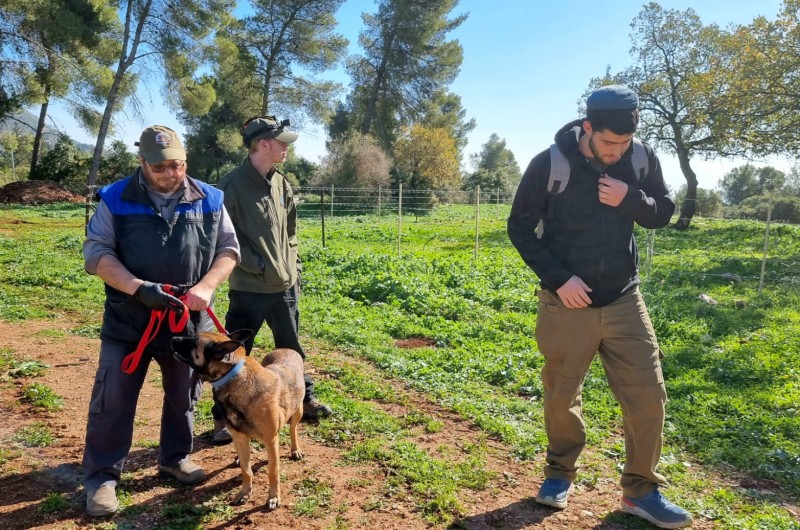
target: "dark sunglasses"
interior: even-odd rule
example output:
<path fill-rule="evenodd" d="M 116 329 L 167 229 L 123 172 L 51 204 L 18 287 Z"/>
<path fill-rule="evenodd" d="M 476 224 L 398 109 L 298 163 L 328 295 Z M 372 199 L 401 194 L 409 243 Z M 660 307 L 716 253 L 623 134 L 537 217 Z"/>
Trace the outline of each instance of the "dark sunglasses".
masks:
<path fill-rule="evenodd" d="M 148 164 L 152 172 L 157 173 L 164 173 L 168 168 L 174 172 L 181 172 L 185 167 L 185 161 L 180 161 L 169 164 Z"/>

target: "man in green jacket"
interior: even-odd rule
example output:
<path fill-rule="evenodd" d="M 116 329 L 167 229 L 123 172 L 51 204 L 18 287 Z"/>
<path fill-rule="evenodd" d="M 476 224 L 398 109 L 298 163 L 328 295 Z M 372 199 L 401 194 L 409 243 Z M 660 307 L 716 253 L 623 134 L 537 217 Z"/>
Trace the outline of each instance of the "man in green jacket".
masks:
<path fill-rule="evenodd" d="M 298 280 L 298 265 L 296 225 L 297 217 L 292 188 L 283 174 L 275 168 L 273 164 L 285 162 L 289 146 L 299 135 L 287 130 L 288 120 L 279 123 L 273 116 L 264 116 L 248 120 L 242 129 L 243 141 L 249 152 L 242 164 L 222 177 L 218 186 L 224 193 L 224 203 L 233 223 L 241 249 L 241 261 L 230 276 L 229 305 L 225 326 L 227 330 L 250 329 L 254 333 L 245 344 L 246 352 L 250 354 L 255 336 L 265 321 L 272 331 L 276 348 L 290 348 L 296 350 L 305 358 L 305 353 L 299 342 L 297 327 L 297 300 L 292 291 Z M 313 380 L 305 374 L 306 390 L 303 419 L 314 420 L 331 415 L 331 408 L 316 400 L 313 394 Z M 213 408 L 215 420 L 215 443 L 229 442 L 230 436 L 225 429 L 219 405 Z"/>

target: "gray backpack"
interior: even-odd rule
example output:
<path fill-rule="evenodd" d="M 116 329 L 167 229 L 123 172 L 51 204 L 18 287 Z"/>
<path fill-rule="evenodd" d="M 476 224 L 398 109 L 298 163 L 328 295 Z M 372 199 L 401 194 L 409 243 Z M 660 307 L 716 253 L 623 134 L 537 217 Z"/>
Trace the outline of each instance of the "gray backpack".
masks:
<path fill-rule="evenodd" d="M 556 195 L 562 192 L 569 183 L 571 171 L 568 159 L 554 143 L 549 147 L 550 159 L 550 172 L 547 187 L 549 194 Z M 642 182 L 650 172 L 649 161 L 646 150 L 642 142 L 636 138 L 632 138 L 633 150 L 631 158 L 631 162 L 638 182 Z M 542 238 L 544 227 L 542 218 L 537 226 L 536 231 L 537 237 Z M 577 130 L 576 135 L 580 132 Z"/>

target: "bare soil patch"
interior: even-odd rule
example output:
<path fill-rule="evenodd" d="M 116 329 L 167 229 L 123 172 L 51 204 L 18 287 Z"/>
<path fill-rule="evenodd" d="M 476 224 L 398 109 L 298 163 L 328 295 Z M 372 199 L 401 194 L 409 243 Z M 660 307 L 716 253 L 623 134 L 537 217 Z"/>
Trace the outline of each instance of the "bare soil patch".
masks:
<path fill-rule="evenodd" d="M 10 183 L 0 188 L 0 203 L 30 205 L 37 205 L 63 202 L 74 203 L 85 203 L 85 197 L 53 182 L 30 180 L 25 181 L 19 181 Z"/>
<path fill-rule="evenodd" d="M 396 347 L 410 349 L 431 347 L 435 346 L 436 342 L 435 340 L 430 338 L 424 337 L 411 337 L 404 339 L 398 339 L 394 341 Z"/>
<path fill-rule="evenodd" d="M 27 380 L 10 379 L 0 382 L 0 441 L 13 455 L 0 466 L 0 529 L 74 529 L 99 528 L 102 522 L 119 522 L 125 528 L 154 528 L 169 504 L 198 505 L 230 501 L 241 486 L 240 470 L 233 465 L 235 454 L 233 446 L 211 446 L 209 431 L 197 434 L 193 459 L 205 468 L 210 477 L 198 487 L 185 487 L 157 475 L 156 456 L 162 394 L 157 364 L 153 363 L 139 400 L 133 445 L 119 489 L 129 492 L 135 511 L 105 519 L 90 518 L 84 514 L 85 498 L 82 485 L 81 459 L 89 396 L 97 364 L 99 341 L 67 333 L 75 324 L 62 320 L 0 323 L 0 348 L 12 351 L 16 359 L 37 360 L 50 366 L 43 377 Z M 254 454 L 254 492 L 249 504 L 231 509 L 207 528 L 400 529 L 414 530 L 434 527 L 420 516 L 410 495 L 398 492 L 388 496 L 385 486 L 388 470 L 376 465 L 344 465 L 341 456 L 342 450 L 314 440 L 312 427 L 301 424 L 301 443 L 306 457 L 300 462 L 290 461 L 286 443 L 281 445 L 283 506 L 274 512 L 262 511 L 266 498 L 266 451 Z M 418 434 L 413 442 L 438 457 L 448 447 L 457 453 L 466 443 L 482 443 L 489 447 L 487 466 L 497 477 L 483 491 L 461 493 L 466 514 L 450 528 L 473 530 L 506 529 L 621 529 L 627 527 L 603 519 L 618 508 L 619 496 L 616 473 L 609 469 L 603 480 L 591 488 L 579 486 L 568 508 L 560 513 L 538 505 L 532 499 L 542 479 L 540 462 L 521 462 L 511 458 L 508 447 L 489 438 L 478 427 L 397 382 L 386 381 L 404 395 L 403 404 L 376 403 L 383 411 L 400 416 L 418 409 L 444 423 L 441 432 Z M 295 515 L 292 510 L 298 499 L 297 485 L 311 477 L 331 486 L 334 493 L 328 507 L 317 517 Z M 47 384 L 64 398 L 64 409 L 54 414 L 37 413 L 20 400 L 23 388 L 34 381 Z M 42 448 L 25 448 L 12 439 L 21 427 L 43 421 L 57 436 L 55 444 Z M 374 370 L 367 362 L 339 352 L 309 353 L 330 356 L 335 363 L 358 365 L 359 369 Z M 53 513 L 45 511 L 45 499 L 55 492 L 67 500 L 69 506 Z M 319 380 L 331 376 L 312 367 L 308 370 Z M 712 529 L 712 522 L 700 520 L 692 528 Z"/>

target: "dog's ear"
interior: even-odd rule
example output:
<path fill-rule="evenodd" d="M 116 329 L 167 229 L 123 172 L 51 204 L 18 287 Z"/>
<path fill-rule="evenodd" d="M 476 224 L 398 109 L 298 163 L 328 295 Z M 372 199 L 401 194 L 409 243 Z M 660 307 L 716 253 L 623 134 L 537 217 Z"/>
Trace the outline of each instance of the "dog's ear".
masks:
<path fill-rule="evenodd" d="M 226 334 L 231 340 L 243 343 L 249 339 L 252 335 L 252 330 L 248 329 L 243 329 L 235 331 Z"/>
<path fill-rule="evenodd" d="M 224 359 L 243 345 L 239 342 L 234 340 L 227 340 L 229 341 L 218 342 L 207 344 L 204 349 L 205 354 L 218 361 L 229 360 L 231 359 Z"/>

